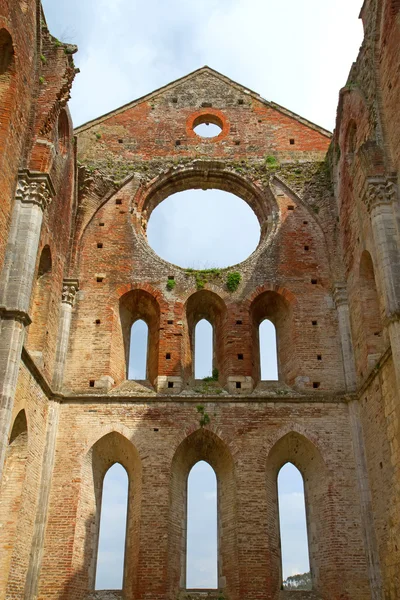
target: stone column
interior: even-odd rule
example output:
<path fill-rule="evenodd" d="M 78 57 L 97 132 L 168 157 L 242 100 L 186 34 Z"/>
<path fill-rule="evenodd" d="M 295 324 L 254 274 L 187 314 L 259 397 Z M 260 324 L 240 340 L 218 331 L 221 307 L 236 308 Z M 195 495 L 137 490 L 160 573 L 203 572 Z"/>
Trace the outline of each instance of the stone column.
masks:
<path fill-rule="evenodd" d="M 6 447 L 11 421 L 12 409 L 16 388 L 21 354 L 26 327 L 31 321 L 28 314 L 44 210 L 46 209 L 54 195 L 54 190 L 49 176 L 42 173 L 32 173 L 26 170 L 19 173 L 13 216 L 0 285 L 0 314 L 1 318 L 0 331 L 0 480 L 2 472 Z"/>
<path fill-rule="evenodd" d="M 333 295 L 338 315 L 339 332 L 341 340 L 342 354 L 346 388 L 350 392 L 355 391 L 356 387 L 356 373 L 353 348 L 351 330 L 347 291 L 347 287 L 345 283 L 339 282 L 334 285 Z"/>
<path fill-rule="evenodd" d="M 381 176 L 367 179 L 367 188 L 364 200 L 370 214 L 375 248 L 377 274 L 381 281 L 381 287 L 384 297 L 386 313 L 386 321 L 390 338 L 394 365 L 395 366 L 398 389 L 400 389 L 400 246 L 400 241 L 397 234 L 396 217 L 394 211 L 394 204 L 398 198 L 397 180 L 393 177 Z"/>
<path fill-rule="evenodd" d="M 57 345 L 53 382 L 53 386 L 56 391 L 60 390 L 62 386 L 69 340 L 69 336 L 72 317 L 73 306 L 75 302 L 76 294 L 79 288 L 79 281 L 75 279 L 66 279 L 63 281 L 62 300 Z"/>

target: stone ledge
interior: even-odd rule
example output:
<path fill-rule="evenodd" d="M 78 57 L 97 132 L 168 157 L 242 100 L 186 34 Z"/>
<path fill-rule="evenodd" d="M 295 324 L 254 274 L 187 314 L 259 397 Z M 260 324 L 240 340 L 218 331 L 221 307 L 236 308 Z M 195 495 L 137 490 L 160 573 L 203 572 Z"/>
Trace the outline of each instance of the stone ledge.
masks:
<path fill-rule="evenodd" d="M 290 590 L 280 590 L 279 600 L 321 600 L 321 596 L 314 591 Z"/>
<path fill-rule="evenodd" d="M 119 600 L 123 599 L 123 590 L 98 590 L 87 595 L 85 600 Z"/>
<path fill-rule="evenodd" d="M 228 600 L 223 591 L 212 589 L 190 589 L 188 590 L 181 590 L 178 596 L 178 600 Z"/>

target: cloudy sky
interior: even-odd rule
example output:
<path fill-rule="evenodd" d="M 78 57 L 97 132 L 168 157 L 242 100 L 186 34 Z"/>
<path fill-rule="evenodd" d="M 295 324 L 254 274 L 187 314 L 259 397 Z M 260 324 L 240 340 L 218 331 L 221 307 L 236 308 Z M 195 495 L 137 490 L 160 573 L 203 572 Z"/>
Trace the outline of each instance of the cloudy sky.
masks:
<path fill-rule="evenodd" d="M 358 17 L 363 0 L 200 0 L 146 0 L 42 0 L 50 31 L 63 41 L 74 43 L 80 47 L 75 61 L 81 72 L 74 84 L 70 106 L 75 126 L 114 109 L 206 64 L 247 87 L 328 129 L 333 131 L 339 90 L 343 86 L 362 40 L 362 27 Z M 155 250 L 164 258 L 182 266 L 203 267 L 232 265 L 244 259 L 258 245 L 259 227 L 251 210 L 241 201 L 210 190 L 206 192 L 188 192 L 166 200 L 154 212 L 149 223 L 149 240 Z M 212 587 L 215 583 L 215 550 L 212 545 L 215 528 L 215 478 L 205 463 L 200 463 L 192 477 L 191 486 L 189 542 L 188 586 Z M 97 588 L 120 587 L 126 500 L 126 478 L 121 467 L 115 466 L 106 478 Z M 280 477 L 280 496 L 284 576 L 308 570 L 304 525 L 304 507 L 301 480 L 289 465 Z M 208 374 L 210 361 L 207 325 L 202 323 L 198 333 L 200 360 L 196 366 L 199 377 Z M 266 336 L 264 378 L 274 378 L 274 339 Z M 143 372 L 144 350 L 137 350 L 134 368 L 136 378 Z M 144 327 L 138 334 L 137 348 L 143 347 Z"/>

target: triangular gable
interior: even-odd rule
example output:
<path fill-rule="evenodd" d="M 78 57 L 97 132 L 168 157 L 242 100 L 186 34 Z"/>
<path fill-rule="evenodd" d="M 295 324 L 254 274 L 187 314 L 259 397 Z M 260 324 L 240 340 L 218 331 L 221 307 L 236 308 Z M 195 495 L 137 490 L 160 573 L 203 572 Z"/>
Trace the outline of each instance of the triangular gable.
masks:
<path fill-rule="evenodd" d="M 235 88 L 242 93 L 248 94 L 255 100 L 289 117 L 331 139 L 332 133 L 327 130 L 289 110 L 276 103 L 268 101 L 255 92 L 243 86 L 226 76 L 207 66 L 204 66 L 196 70 L 137 99 L 126 104 L 95 119 L 88 121 L 75 129 L 75 133 L 78 134 L 111 118 L 134 107 L 143 102 L 147 102 L 183 83 L 195 78 L 202 74 L 208 74 L 221 80 L 228 85 Z"/>

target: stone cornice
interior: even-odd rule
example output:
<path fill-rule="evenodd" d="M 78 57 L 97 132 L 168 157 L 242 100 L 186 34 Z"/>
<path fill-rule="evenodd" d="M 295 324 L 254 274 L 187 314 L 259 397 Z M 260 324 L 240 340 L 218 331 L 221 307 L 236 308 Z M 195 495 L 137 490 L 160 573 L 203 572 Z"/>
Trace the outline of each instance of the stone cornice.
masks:
<path fill-rule="evenodd" d="M 14 320 L 19 322 L 26 326 L 30 325 L 32 321 L 28 313 L 25 312 L 18 309 L 10 309 L 4 306 L 0 306 L 0 318 L 3 320 Z"/>
<path fill-rule="evenodd" d="M 36 204 L 44 211 L 49 205 L 52 199 L 55 195 L 55 190 L 49 174 L 38 172 L 32 172 L 28 170 L 19 171 L 16 194 L 16 199 L 25 204 Z"/>

